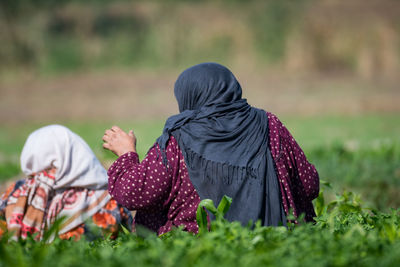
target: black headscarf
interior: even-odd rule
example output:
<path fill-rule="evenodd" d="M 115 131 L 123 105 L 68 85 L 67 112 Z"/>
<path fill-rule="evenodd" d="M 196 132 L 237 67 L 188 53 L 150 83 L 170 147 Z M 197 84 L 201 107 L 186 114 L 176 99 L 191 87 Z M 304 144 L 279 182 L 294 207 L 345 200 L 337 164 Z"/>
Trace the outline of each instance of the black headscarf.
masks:
<path fill-rule="evenodd" d="M 203 63 L 187 69 L 179 76 L 175 84 L 175 94 L 179 107 L 180 114 L 172 116 L 166 122 L 162 136 L 157 140 L 163 154 L 164 163 L 166 164 L 165 149 L 170 136 L 173 135 L 177 140 L 186 162 L 190 179 L 197 191 L 201 199 L 212 199 L 217 205 L 223 196 L 227 195 L 233 198 L 232 206 L 225 217 L 229 220 L 236 220 L 246 224 L 251 220 L 254 222 L 260 219 L 264 225 L 278 225 L 285 222 L 284 214 L 281 203 L 278 183 L 271 155 L 268 146 L 268 119 L 265 111 L 250 106 L 242 96 L 241 86 L 231 72 L 224 66 L 214 63 Z"/>

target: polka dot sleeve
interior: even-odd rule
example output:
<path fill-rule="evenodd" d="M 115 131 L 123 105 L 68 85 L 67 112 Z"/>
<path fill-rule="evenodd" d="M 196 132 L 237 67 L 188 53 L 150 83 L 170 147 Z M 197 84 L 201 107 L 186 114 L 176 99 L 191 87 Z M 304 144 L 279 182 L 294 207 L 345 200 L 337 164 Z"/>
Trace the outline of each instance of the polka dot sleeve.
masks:
<path fill-rule="evenodd" d="M 117 202 L 131 210 L 146 210 L 147 212 L 153 210 L 159 210 L 168 196 L 171 189 L 171 177 L 166 168 L 162 163 L 161 158 L 156 152 L 156 147 L 152 147 L 144 159 L 140 164 L 138 154 L 133 152 L 128 152 L 117 159 L 108 170 L 109 182 L 108 189 L 110 194 Z"/>
<path fill-rule="evenodd" d="M 319 196 L 319 176 L 314 165 L 308 161 L 303 151 L 287 129 L 275 115 L 270 115 L 269 117 L 276 133 L 278 134 L 280 140 L 271 140 L 280 145 L 279 146 L 279 157 L 281 162 L 284 162 L 285 169 L 288 170 L 288 174 L 292 181 L 288 181 L 291 183 L 293 189 L 298 189 L 305 192 L 305 196 L 309 201 Z M 297 186 L 296 184 L 299 180 L 301 184 Z"/>
<path fill-rule="evenodd" d="M 298 176 L 301 182 L 303 187 L 306 194 L 306 198 L 312 200 L 318 197 L 319 191 L 319 176 L 314 165 L 309 162 L 306 157 L 303 151 L 289 132 L 286 127 L 282 125 L 281 131 L 281 135 L 286 139 L 285 146 L 286 151 L 289 156 L 288 163 L 292 168 L 289 169 L 292 170 L 292 176 Z"/>
<path fill-rule="evenodd" d="M 137 210 L 135 219 L 136 223 L 156 232 L 160 234 L 166 233 L 174 227 L 183 226 L 185 230 L 195 233 L 199 230 L 196 221 L 196 211 L 200 198 L 197 193 L 190 180 L 184 159 L 181 151 L 175 138 L 171 135 L 166 148 L 166 158 L 168 162 L 168 169 L 163 163 L 160 147 L 156 144 L 149 151 L 144 160 L 140 162 L 137 154 L 132 152 L 124 154 L 115 161 L 109 169 L 108 173 L 109 177 L 109 183 L 108 188 L 110 193 L 118 203 L 132 210 Z"/>

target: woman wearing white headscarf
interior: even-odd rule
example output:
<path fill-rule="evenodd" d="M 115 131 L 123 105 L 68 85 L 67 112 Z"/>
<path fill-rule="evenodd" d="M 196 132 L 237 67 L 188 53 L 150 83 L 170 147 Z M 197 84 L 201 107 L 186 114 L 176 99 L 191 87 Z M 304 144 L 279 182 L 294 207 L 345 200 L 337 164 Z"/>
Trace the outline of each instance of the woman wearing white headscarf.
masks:
<path fill-rule="evenodd" d="M 116 235 L 119 223 L 125 223 L 129 229 L 132 224 L 132 218 L 129 212 L 117 204 L 107 192 L 107 173 L 84 140 L 64 126 L 58 125 L 51 125 L 39 129 L 30 134 L 23 148 L 21 155 L 21 168 L 27 178 L 19 181 L 10 187 L 0 200 L 0 213 L 6 220 L 6 226 L 8 230 L 13 232 L 15 238 L 26 238 L 28 234 L 37 234 L 36 238 L 41 239 L 45 230 L 51 227 L 55 220 L 59 218 L 64 218 L 59 231 L 60 238 L 67 238 L 73 237 L 77 239 L 88 230 L 84 221 L 91 219 L 98 226 Z"/>

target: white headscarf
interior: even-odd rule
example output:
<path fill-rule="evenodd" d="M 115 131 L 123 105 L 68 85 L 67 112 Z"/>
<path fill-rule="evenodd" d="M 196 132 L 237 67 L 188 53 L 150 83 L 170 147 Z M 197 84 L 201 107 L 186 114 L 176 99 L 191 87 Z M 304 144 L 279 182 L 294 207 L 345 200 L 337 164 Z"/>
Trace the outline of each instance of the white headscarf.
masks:
<path fill-rule="evenodd" d="M 66 220 L 61 227 L 59 234 L 67 232 L 84 222 L 88 218 L 100 210 L 111 198 L 107 190 L 108 175 L 106 171 L 84 140 L 64 126 L 58 125 L 50 125 L 39 129 L 30 134 L 23 148 L 21 155 L 21 169 L 27 176 L 34 175 L 50 168 L 56 168 L 55 179 L 54 184 L 46 183 L 42 186 L 50 186 L 50 190 L 54 192 L 51 202 L 48 207 L 46 219 L 47 226 L 51 225 L 57 217 L 65 217 Z M 38 183 L 42 183 L 39 175 Z M 81 187 L 84 190 L 74 190 Z"/>
<path fill-rule="evenodd" d="M 65 127 L 60 125 L 50 125 L 39 129 L 30 134 L 23 148 L 20 159 L 22 171 L 28 176 L 53 167 L 57 168 L 54 190 L 73 187 L 82 187 L 95 190 L 100 189 L 107 189 L 107 173 L 85 141 L 80 137 Z"/>

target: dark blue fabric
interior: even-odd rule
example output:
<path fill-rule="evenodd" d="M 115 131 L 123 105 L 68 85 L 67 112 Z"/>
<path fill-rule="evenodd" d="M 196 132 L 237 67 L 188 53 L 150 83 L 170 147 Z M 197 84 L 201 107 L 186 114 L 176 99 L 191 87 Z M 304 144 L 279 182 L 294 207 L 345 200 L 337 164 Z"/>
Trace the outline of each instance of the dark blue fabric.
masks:
<path fill-rule="evenodd" d="M 277 179 L 271 155 L 268 146 L 268 119 L 265 111 L 250 106 L 242 96 L 241 86 L 231 72 L 224 66 L 214 63 L 203 63 L 192 67 L 184 71 L 178 78 L 175 84 L 175 94 L 179 107 L 180 113 L 169 118 L 166 123 L 162 135 L 157 141 L 163 153 L 163 157 L 165 161 L 165 149 L 171 134 L 177 139 L 179 146 L 183 153 L 188 170 L 189 176 L 201 199 L 209 198 L 218 204 L 224 194 L 234 198 L 231 207 L 226 217 L 230 220 L 236 220 L 246 224 L 250 221 L 261 220 L 264 225 L 279 225 L 280 221 L 285 224 Z"/>

